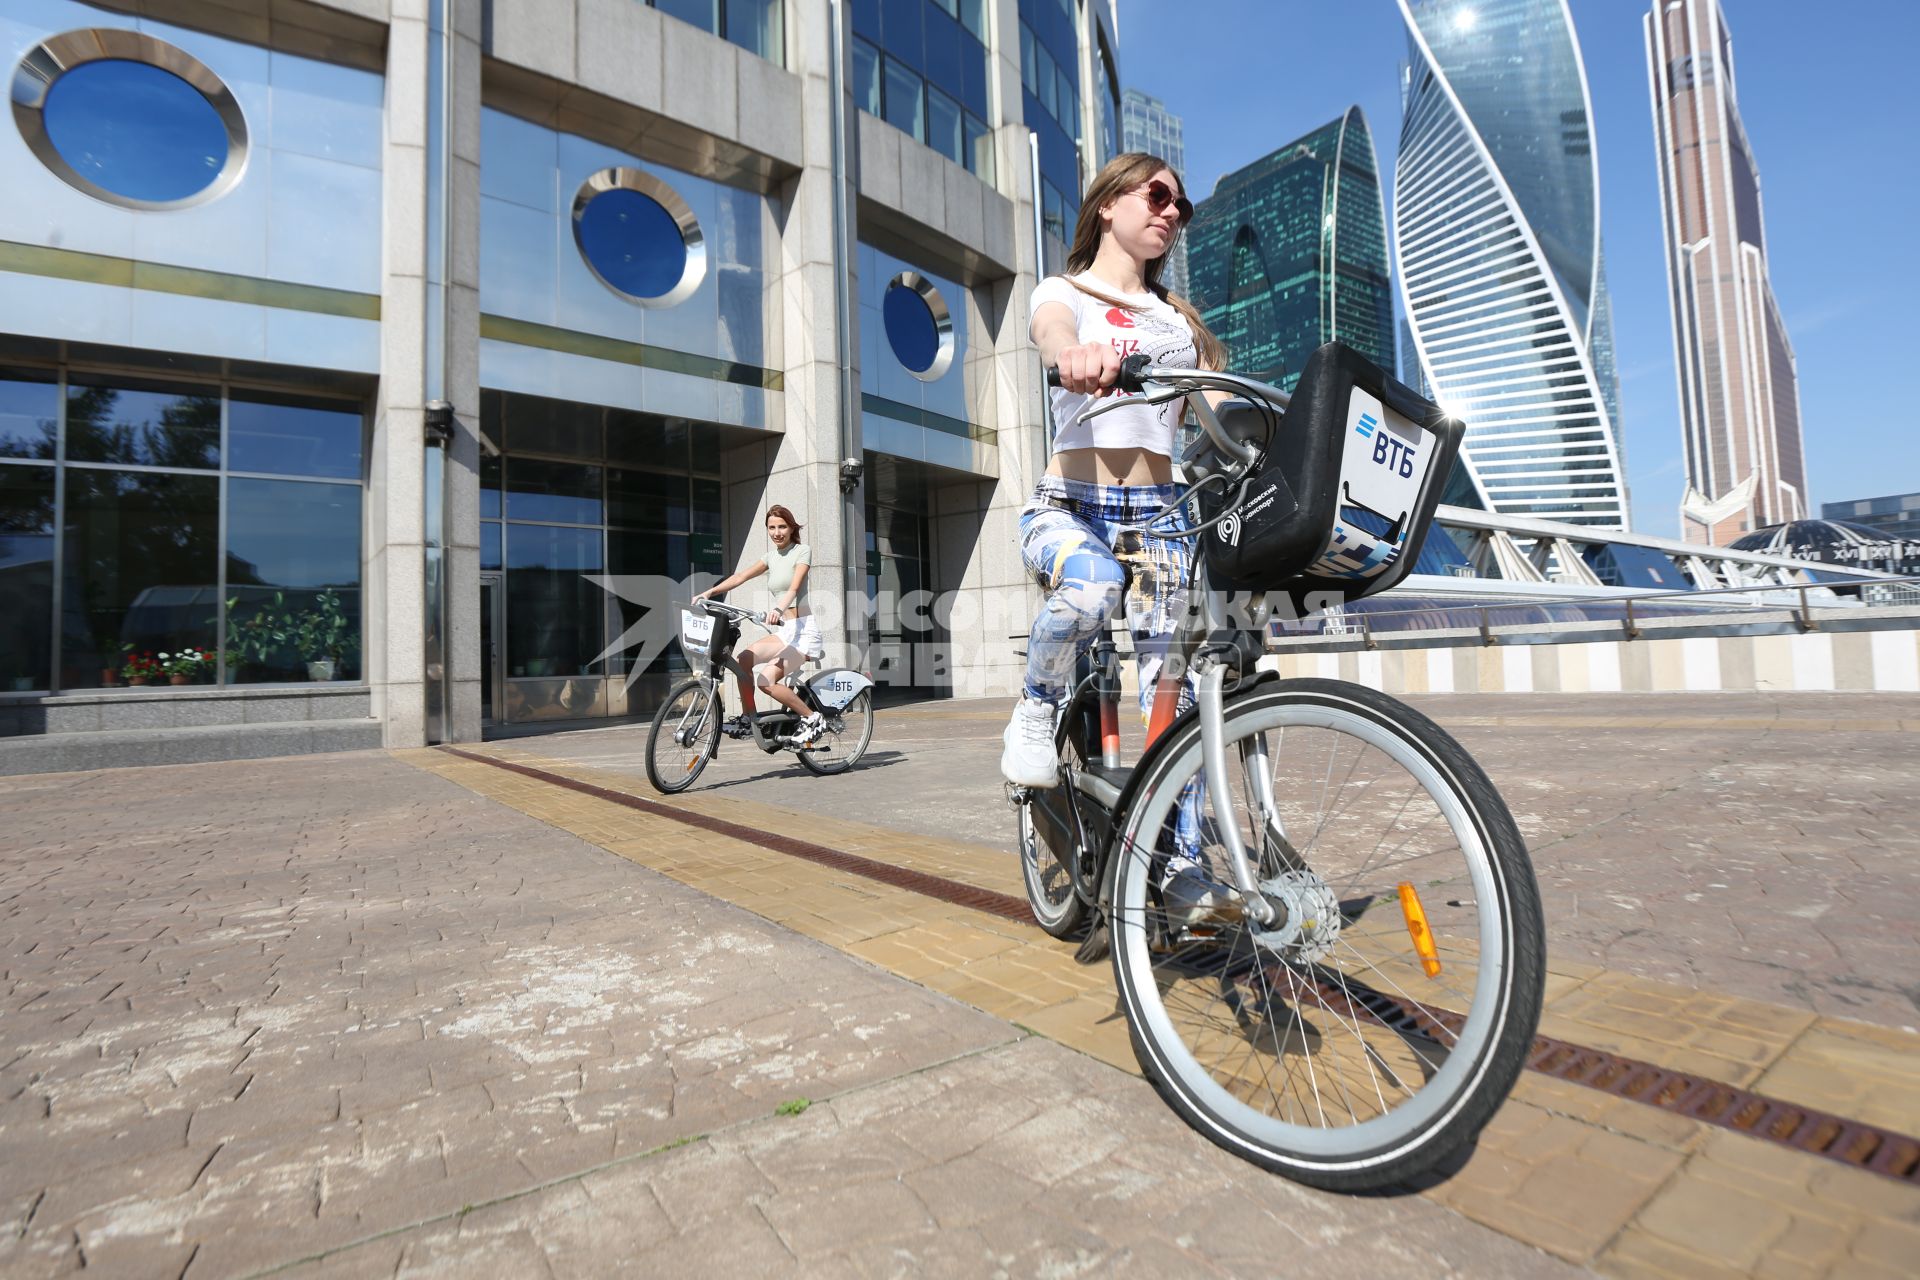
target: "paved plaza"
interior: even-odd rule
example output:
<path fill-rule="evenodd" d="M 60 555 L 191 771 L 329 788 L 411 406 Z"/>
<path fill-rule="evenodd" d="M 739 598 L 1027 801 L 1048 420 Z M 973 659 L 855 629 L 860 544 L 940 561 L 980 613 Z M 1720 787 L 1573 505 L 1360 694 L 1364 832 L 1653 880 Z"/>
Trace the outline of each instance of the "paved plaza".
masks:
<path fill-rule="evenodd" d="M 1531 1072 L 1461 1167 L 1406 1194 L 1345 1198 L 1299 1188 L 1222 1154 L 1187 1130 L 1136 1075 L 1105 967 L 1084 968 L 1031 925 L 695 825 L 716 818 L 997 894 L 1020 892 L 994 766 L 1005 702 L 948 702 L 882 710 L 868 765 L 829 780 L 731 744 L 694 789 L 662 807 L 641 773 L 644 728 L 625 726 L 432 750 L 0 779 L 0 1275 L 186 1275 L 1008 1274 L 1909 1276 L 1920 1253 L 1920 1188 Z M 1920 1133 L 1920 824 L 1920 698 L 1879 695 L 1504 695 L 1415 699 L 1480 757 L 1509 800 L 1535 852 L 1551 927 L 1546 1033 L 1907 1134 Z"/>

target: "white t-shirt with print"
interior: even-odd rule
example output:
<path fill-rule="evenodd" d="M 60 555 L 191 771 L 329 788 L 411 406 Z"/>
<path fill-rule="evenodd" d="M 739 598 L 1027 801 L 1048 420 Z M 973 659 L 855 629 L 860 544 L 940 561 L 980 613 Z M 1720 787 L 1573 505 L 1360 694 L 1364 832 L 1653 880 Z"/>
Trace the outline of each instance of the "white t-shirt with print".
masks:
<path fill-rule="evenodd" d="M 1073 311 L 1079 343 L 1109 342 L 1122 357 L 1144 353 L 1155 363 L 1197 368 L 1198 356 L 1194 334 L 1183 315 L 1153 293 L 1129 295 L 1084 272 L 1078 279 L 1091 289 L 1129 305 L 1115 307 L 1075 287 L 1066 276 L 1049 276 L 1039 284 L 1032 295 L 1030 316 L 1046 303 L 1061 303 Z M 1056 430 L 1053 448 L 1057 451 L 1085 448 L 1140 448 L 1172 458 L 1185 402 L 1179 399 L 1160 406 L 1130 405 L 1104 413 L 1090 422 L 1082 420 L 1090 409 L 1110 402 L 1111 396 L 1090 396 L 1054 387 L 1050 395 Z"/>

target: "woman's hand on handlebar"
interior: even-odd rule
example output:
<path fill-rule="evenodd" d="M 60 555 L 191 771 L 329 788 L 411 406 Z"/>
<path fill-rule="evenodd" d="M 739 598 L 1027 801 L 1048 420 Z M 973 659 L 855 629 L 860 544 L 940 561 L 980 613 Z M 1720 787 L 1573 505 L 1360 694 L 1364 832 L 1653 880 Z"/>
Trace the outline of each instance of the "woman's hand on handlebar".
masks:
<path fill-rule="evenodd" d="M 1056 366 L 1060 384 L 1064 389 L 1081 394 L 1092 395 L 1103 394 L 1112 388 L 1120 372 L 1121 358 L 1109 343 L 1092 342 L 1064 348 L 1060 351 Z"/>

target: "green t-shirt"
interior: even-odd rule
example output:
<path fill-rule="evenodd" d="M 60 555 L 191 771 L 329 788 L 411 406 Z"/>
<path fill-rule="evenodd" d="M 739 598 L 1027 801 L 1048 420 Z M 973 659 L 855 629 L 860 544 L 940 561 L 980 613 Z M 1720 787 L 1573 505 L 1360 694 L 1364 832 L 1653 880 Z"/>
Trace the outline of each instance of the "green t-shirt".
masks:
<path fill-rule="evenodd" d="M 810 550 L 804 543 L 796 543 L 789 546 L 786 551 L 770 550 L 765 558 L 771 605 L 779 606 L 792 586 L 797 568 L 810 564 Z M 803 581 L 793 603 L 797 607 L 805 604 L 807 596 L 806 585 Z"/>

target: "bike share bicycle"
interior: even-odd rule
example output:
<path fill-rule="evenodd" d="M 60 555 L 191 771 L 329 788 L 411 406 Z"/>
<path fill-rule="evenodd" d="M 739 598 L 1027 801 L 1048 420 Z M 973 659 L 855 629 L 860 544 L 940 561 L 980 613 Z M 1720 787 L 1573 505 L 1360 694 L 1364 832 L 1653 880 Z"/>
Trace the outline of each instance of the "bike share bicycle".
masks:
<path fill-rule="evenodd" d="M 1408 706 L 1362 685 L 1257 671 L 1272 598 L 1303 606 L 1370 595 L 1400 581 L 1416 557 L 1461 440 L 1463 425 L 1337 342 L 1312 355 L 1293 395 L 1231 374 L 1126 361 L 1116 388 L 1158 403 L 1184 397 L 1204 431 L 1181 463 L 1188 489 L 1141 530 L 1149 536 L 1198 538 L 1194 579 L 1199 600 L 1170 647 L 1155 708 L 1175 706 L 1182 666 L 1191 674 L 1195 704 L 1165 725 L 1158 711 L 1140 761 L 1123 768 L 1119 750 L 1117 653 L 1109 636 L 1097 643 L 1057 722 L 1061 784 L 1047 790 L 1012 786 L 1026 889 L 1037 922 L 1056 938 L 1094 931 L 1081 958 L 1098 959 L 1105 929 L 1120 999 L 1143 1073 L 1185 1121 L 1223 1148 L 1305 1183 L 1345 1191 L 1399 1184 L 1468 1146 L 1512 1089 L 1534 1035 L 1543 996 L 1544 940 L 1537 886 L 1523 840 L 1491 781 L 1447 732 Z M 1174 859 L 1216 886 L 1204 899 L 1163 892 Z M 1203 519 L 1184 533 L 1152 528 L 1192 498 Z M 1203 390 L 1234 396 L 1213 409 Z"/>
<path fill-rule="evenodd" d="M 800 718 L 785 709 L 744 712 L 747 729 L 738 733 L 722 725 L 725 672 L 748 678 L 733 655 L 743 621 L 759 622 L 756 612 L 708 598 L 697 602 L 704 614 L 682 610 L 680 644 L 696 674 L 672 687 L 659 709 L 649 731 L 646 766 L 649 782 L 664 794 L 688 789 L 718 752 L 721 735 L 744 737 L 768 755 L 794 750 L 804 768 L 816 775 L 842 774 L 856 764 L 870 744 L 873 730 L 872 681 L 860 672 L 844 668 L 822 671 L 802 681 L 798 672 L 786 679 L 804 703 L 824 717 L 827 731 L 817 742 L 803 746 L 793 739 Z"/>

